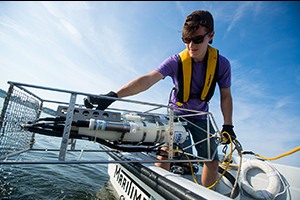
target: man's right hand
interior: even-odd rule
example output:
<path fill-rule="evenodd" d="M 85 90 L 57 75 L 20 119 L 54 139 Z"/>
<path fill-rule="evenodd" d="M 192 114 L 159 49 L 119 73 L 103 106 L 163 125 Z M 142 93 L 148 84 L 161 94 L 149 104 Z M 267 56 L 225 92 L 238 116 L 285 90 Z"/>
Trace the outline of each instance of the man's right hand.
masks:
<path fill-rule="evenodd" d="M 93 96 L 89 96 L 85 98 L 84 99 L 84 104 L 86 108 L 88 108 L 92 109 L 94 106 L 93 104 L 97 105 L 97 110 L 104 110 L 114 102 L 116 100 L 110 99 L 106 99 L 98 97 Z M 113 97 L 118 98 L 118 96 L 115 92 L 111 91 L 108 93 L 101 96 Z"/>

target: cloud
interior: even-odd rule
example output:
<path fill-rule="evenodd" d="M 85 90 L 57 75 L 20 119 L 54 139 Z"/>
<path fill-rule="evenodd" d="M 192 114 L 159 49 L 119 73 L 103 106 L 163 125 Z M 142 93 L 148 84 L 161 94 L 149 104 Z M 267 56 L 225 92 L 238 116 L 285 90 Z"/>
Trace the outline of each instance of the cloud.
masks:
<path fill-rule="evenodd" d="M 70 34 L 71 38 L 72 38 L 76 41 L 81 39 L 82 38 L 80 32 L 69 22 L 67 20 L 61 19 L 60 21 L 62 25 L 65 29 Z"/>
<path fill-rule="evenodd" d="M 242 2 L 244 3 L 240 3 L 236 8 L 233 9 L 235 10 L 234 12 L 230 12 L 230 14 L 232 17 L 230 22 L 227 28 L 227 34 L 240 22 L 241 22 L 243 18 L 248 17 L 248 18 L 253 16 L 250 15 L 254 15 L 255 16 L 259 14 L 261 10 L 261 3 L 259 2 Z"/>
<path fill-rule="evenodd" d="M 5 16 L 1 16 L 0 24 L 1 26 L 1 34 L 6 35 L 4 32 L 6 32 L 5 28 L 6 29 L 9 31 L 14 32 L 20 35 L 21 36 L 26 37 L 30 35 L 30 33 L 20 25 L 13 19 L 9 17 L 4 15 Z M 3 42 L 8 42 L 2 37 L 1 37 Z"/>

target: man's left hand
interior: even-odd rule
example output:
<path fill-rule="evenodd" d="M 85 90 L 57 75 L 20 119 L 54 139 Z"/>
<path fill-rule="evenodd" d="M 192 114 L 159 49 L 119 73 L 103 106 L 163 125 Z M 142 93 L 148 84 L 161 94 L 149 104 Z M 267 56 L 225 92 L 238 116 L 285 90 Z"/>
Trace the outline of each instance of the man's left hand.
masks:
<path fill-rule="evenodd" d="M 221 143 L 224 144 L 229 144 L 230 142 L 230 140 L 228 134 L 230 135 L 232 141 L 236 139 L 236 136 L 233 130 L 234 126 L 232 125 L 223 125 L 223 128 L 221 132 L 223 136 L 222 141 Z M 227 133 L 224 133 L 225 132 Z"/>

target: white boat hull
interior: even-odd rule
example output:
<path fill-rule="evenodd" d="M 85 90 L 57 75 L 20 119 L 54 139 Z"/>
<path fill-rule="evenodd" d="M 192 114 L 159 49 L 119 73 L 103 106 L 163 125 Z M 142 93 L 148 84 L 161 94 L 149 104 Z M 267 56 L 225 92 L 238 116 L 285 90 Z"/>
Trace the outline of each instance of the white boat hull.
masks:
<path fill-rule="evenodd" d="M 219 200 L 232 199 L 228 197 L 213 191 L 198 184 L 197 184 L 191 180 L 191 176 L 175 174 L 156 166 L 152 163 L 120 163 L 118 164 L 112 163 L 108 165 L 108 173 L 110 177 L 110 180 L 116 191 L 120 199 L 157 199 L 155 200 L 164 199 L 176 199 L 180 200 L 191 199 L 210 199 Z M 145 159 L 144 155 L 137 153 L 125 153 L 135 159 Z M 110 153 L 111 159 L 116 160 L 120 159 L 119 155 L 115 153 Z"/>
<path fill-rule="evenodd" d="M 241 186 L 241 180 L 239 180 L 239 190 L 238 195 L 233 198 L 228 198 L 233 186 L 228 179 L 224 178 L 218 183 L 215 190 L 211 190 L 202 186 L 194 181 L 191 175 L 185 175 L 175 174 L 156 166 L 152 163 L 142 163 L 142 160 L 149 160 L 146 154 L 138 153 L 125 153 L 121 154 L 115 153 L 110 153 L 110 159 L 115 160 L 123 159 L 128 161 L 124 163 L 112 163 L 108 165 L 108 173 L 110 177 L 110 181 L 114 187 L 119 199 L 153 199 L 159 200 L 162 199 L 178 199 L 182 200 L 193 199 L 209 199 L 216 200 L 235 199 L 248 200 L 259 199 L 258 197 L 252 196 L 245 192 Z M 290 199 L 295 200 L 300 199 L 300 179 L 299 175 L 300 169 L 295 167 L 280 165 L 276 164 L 272 164 L 280 174 L 280 176 L 287 185 L 279 185 L 280 191 L 272 198 L 265 197 L 260 199 L 269 199 L 284 200 Z M 262 169 L 252 168 L 247 175 L 247 179 L 251 185 L 258 190 L 264 191 L 268 185 L 268 176 L 263 173 Z M 141 160 L 141 163 L 131 163 L 128 160 Z M 235 178 L 236 174 L 236 170 L 230 169 L 230 172 Z M 200 181 L 201 174 L 197 173 L 196 176 L 197 181 Z"/>

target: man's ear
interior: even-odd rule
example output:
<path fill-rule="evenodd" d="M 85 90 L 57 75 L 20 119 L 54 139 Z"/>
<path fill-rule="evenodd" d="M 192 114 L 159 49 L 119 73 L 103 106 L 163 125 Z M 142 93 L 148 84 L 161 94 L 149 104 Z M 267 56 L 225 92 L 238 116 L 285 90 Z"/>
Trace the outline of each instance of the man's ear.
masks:
<path fill-rule="evenodd" d="M 211 41 L 212 41 L 215 33 L 215 31 L 212 31 L 210 35 L 209 34 L 210 40 Z"/>

